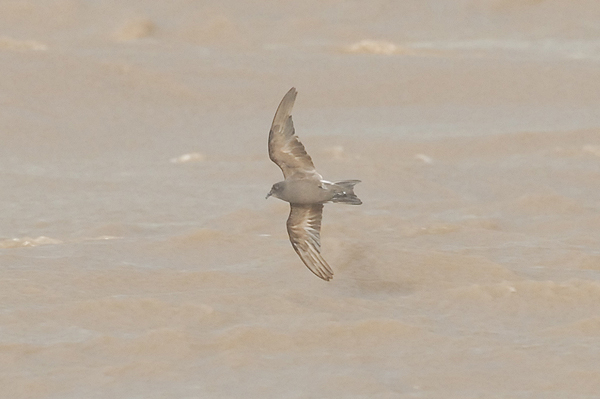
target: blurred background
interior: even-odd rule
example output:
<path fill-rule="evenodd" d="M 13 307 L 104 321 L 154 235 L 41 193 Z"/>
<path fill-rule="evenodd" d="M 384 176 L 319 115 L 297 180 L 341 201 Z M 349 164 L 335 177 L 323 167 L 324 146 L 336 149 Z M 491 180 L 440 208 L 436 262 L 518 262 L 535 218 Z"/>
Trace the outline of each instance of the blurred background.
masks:
<path fill-rule="evenodd" d="M 172 2 L 68 0 L 0 0 L 0 367 L 0 385 L 7 398 L 476 398 L 593 398 L 600 390 L 600 197 L 600 3 L 591 0 L 319 1 L 290 2 L 177 0 Z M 293 114 L 296 131 L 321 174 L 328 180 L 361 179 L 356 189 L 363 206 L 326 205 L 322 229 L 322 252 L 336 274 L 331 282 L 323 282 L 309 272 L 291 248 L 285 228 L 289 205 L 265 195 L 282 174 L 267 156 L 268 131 L 278 103 L 292 85 L 299 92 Z"/>

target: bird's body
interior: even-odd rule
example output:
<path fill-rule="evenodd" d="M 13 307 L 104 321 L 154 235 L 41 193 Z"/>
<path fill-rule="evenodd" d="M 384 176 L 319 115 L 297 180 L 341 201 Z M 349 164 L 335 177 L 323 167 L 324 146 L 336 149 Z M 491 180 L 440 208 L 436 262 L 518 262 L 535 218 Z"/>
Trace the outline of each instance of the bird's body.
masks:
<path fill-rule="evenodd" d="M 348 195 L 352 192 L 352 186 L 360 181 L 353 181 L 333 183 L 324 180 L 312 179 L 287 179 L 275 184 L 275 190 L 270 194 L 276 197 L 292 204 L 303 205 L 331 202 L 346 202 L 351 203 L 352 197 Z"/>
<path fill-rule="evenodd" d="M 287 230 L 293 247 L 307 267 L 316 275 L 325 280 L 331 280 L 333 272 L 320 253 L 320 232 L 323 204 L 327 202 L 336 202 L 357 205 L 362 203 L 352 190 L 360 180 L 347 180 L 333 183 L 325 180 L 316 172 L 313 162 L 295 133 L 291 116 L 291 112 L 297 93 L 293 87 L 283 98 L 276 112 L 269 135 L 269 158 L 282 169 L 285 180 L 275 183 L 266 197 L 273 196 L 290 203 L 290 213 L 287 223 Z"/>

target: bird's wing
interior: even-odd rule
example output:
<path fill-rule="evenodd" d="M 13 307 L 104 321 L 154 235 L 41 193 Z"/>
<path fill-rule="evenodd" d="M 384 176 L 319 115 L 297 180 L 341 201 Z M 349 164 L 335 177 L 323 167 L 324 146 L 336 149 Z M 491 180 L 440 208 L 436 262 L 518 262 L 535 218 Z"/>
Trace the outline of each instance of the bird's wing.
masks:
<path fill-rule="evenodd" d="M 291 208 L 289 217 L 287 221 L 287 228 L 290 240 L 294 249 L 308 268 L 317 276 L 326 281 L 330 280 L 333 276 L 333 272 L 330 267 L 320 254 L 320 233 L 323 204 L 301 205 L 291 204 Z"/>
<path fill-rule="evenodd" d="M 293 175 L 300 177 L 316 177 L 320 180 L 322 178 L 316 171 L 311 158 L 307 153 L 303 145 L 295 134 L 291 113 L 296 98 L 297 92 L 295 88 L 291 88 L 283 98 L 275 114 L 270 131 L 268 144 L 269 156 L 272 161 L 280 167 L 286 179 Z"/>

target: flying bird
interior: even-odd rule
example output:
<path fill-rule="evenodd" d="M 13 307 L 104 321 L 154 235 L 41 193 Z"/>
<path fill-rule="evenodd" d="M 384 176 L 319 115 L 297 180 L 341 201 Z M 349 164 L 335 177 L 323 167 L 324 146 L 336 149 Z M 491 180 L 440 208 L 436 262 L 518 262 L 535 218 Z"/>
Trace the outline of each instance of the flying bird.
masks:
<path fill-rule="evenodd" d="M 311 158 L 307 153 L 303 145 L 295 134 L 291 113 L 297 94 L 296 88 L 291 88 L 283 98 L 276 111 L 269 134 L 268 149 L 270 159 L 279 166 L 283 173 L 284 180 L 274 184 L 265 198 L 272 196 L 290 203 L 290 212 L 287 222 L 287 230 L 293 248 L 310 271 L 323 280 L 329 281 L 333 276 L 333 272 L 321 254 L 320 232 L 322 215 L 324 203 L 331 202 L 358 205 L 363 203 L 354 193 L 354 186 L 361 180 L 349 180 L 334 182 L 323 180 L 322 176 L 317 172 Z"/>

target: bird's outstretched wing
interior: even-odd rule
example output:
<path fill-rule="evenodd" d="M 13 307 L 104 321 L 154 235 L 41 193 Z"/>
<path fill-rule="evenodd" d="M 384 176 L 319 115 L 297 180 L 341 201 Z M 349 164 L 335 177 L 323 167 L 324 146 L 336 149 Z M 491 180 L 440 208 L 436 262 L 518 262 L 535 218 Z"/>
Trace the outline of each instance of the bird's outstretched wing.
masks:
<path fill-rule="evenodd" d="M 324 280 L 329 281 L 333 276 L 333 272 L 330 267 L 320 254 L 320 233 L 323 205 L 324 204 L 300 205 L 291 204 L 290 214 L 287 223 L 288 234 L 293 247 L 304 263 L 314 274 Z"/>
<path fill-rule="evenodd" d="M 316 171 L 311 158 L 307 153 L 303 145 L 295 134 L 291 113 L 296 98 L 297 92 L 295 88 L 291 88 L 283 98 L 276 111 L 269 135 L 268 149 L 270 159 L 281 168 L 285 179 L 293 175 L 297 175 L 297 177 L 309 177 L 313 176 L 319 179 L 323 179 Z"/>

